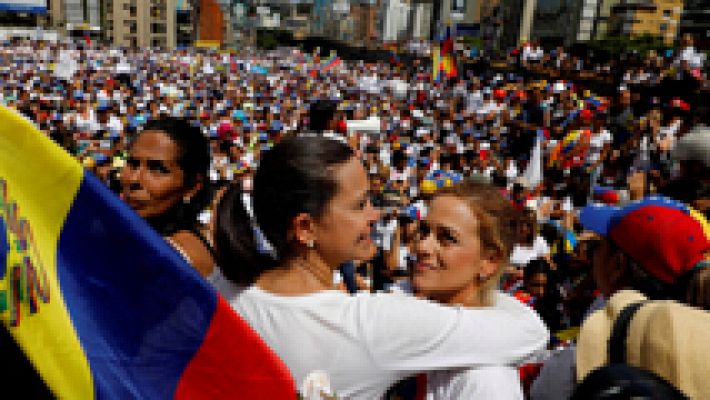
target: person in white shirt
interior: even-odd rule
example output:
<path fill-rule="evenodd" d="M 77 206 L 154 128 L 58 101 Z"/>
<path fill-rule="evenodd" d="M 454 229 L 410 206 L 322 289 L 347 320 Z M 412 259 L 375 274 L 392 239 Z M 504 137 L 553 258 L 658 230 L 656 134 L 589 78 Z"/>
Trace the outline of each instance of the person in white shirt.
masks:
<path fill-rule="evenodd" d="M 378 216 L 369 201 L 367 174 L 350 147 L 338 140 L 311 135 L 284 139 L 263 155 L 255 176 L 252 191 L 253 219 L 245 210 L 239 190 L 231 189 L 224 195 L 216 213 L 215 243 L 223 278 L 214 284 L 235 310 L 246 320 L 285 363 L 298 383 L 305 382 L 312 373 L 326 374 L 336 395 L 343 399 L 378 399 L 396 382 L 421 372 L 515 364 L 524 362 L 546 347 L 548 332 L 540 318 L 514 299 L 500 295 L 494 307 L 475 309 L 452 307 L 401 295 L 360 293 L 353 296 L 333 289 L 332 271 L 348 260 L 370 260 L 376 249 L 371 237 L 371 229 Z M 257 229 L 269 244 L 271 252 L 261 252 L 254 234 Z"/>
<path fill-rule="evenodd" d="M 693 36 L 687 32 L 681 39 L 681 49 L 679 52 L 678 56 L 674 62 L 674 65 L 681 66 L 683 62 L 686 62 L 689 68 L 701 68 L 704 66 L 705 58 L 705 54 L 695 51 Z"/>
<path fill-rule="evenodd" d="M 414 290 L 419 295 L 442 303 L 470 308 L 490 308 L 508 300 L 496 290 L 501 274 L 524 221 L 494 186 L 486 183 L 467 182 L 439 193 L 433 199 L 425 221 L 421 222 L 419 233 L 414 245 L 416 260 L 412 280 Z M 461 399 L 524 399 L 518 372 L 513 364 L 499 364 L 449 371 L 437 371 L 427 374 L 426 400 Z"/>

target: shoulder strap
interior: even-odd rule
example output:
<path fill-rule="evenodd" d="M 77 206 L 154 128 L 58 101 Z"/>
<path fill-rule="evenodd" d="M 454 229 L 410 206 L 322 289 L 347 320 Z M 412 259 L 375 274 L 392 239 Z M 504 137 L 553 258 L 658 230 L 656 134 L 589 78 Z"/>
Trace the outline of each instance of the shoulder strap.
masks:
<path fill-rule="evenodd" d="M 195 235 L 206 248 L 215 261 L 216 261 L 216 253 L 212 244 L 200 231 L 199 229 L 193 228 L 188 231 Z"/>
<path fill-rule="evenodd" d="M 608 345 L 608 364 L 621 363 L 626 363 L 626 342 L 631 322 L 635 314 L 647 301 L 639 301 L 630 304 L 623 308 L 615 320 L 612 329 Z"/>

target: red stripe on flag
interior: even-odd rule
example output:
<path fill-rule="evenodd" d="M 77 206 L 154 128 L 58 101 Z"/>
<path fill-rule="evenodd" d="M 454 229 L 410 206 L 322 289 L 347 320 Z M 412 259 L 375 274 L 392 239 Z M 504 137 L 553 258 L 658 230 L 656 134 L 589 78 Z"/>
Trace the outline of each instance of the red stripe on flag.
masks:
<path fill-rule="evenodd" d="M 218 296 L 214 317 L 201 346 L 184 371 L 175 393 L 174 399 L 218 399 L 222 398 L 275 399 L 295 399 L 297 394 L 296 387 L 287 367 L 269 347 L 265 344 L 254 330 L 236 314 L 222 296 Z"/>
<path fill-rule="evenodd" d="M 426 398 L 428 381 L 426 373 L 421 373 L 416 375 L 415 379 L 416 383 L 416 387 L 415 400 L 425 400 Z"/>

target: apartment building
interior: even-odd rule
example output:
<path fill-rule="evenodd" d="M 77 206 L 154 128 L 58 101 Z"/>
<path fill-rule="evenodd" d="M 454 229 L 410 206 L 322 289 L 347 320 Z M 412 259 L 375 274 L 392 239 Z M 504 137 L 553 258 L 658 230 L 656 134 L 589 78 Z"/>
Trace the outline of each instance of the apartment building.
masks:
<path fill-rule="evenodd" d="M 644 0 L 640 1 L 625 1 L 612 8 L 612 16 L 610 20 L 610 32 L 619 35 L 628 35 L 632 37 L 638 37 L 644 35 L 660 36 L 666 45 L 672 45 L 678 35 L 680 22 L 683 12 L 683 0 Z"/>
<path fill-rule="evenodd" d="M 681 19 L 679 36 L 687 33 L 693 35 L 696 47 L 703 49 L 710 49 L 710 0 L 686 0 L 683 11 L 683 15 Z"/>
<path fill-rule="evenodd" d="M 0 0 L 0 40 L 12 38 L 41 38 L 47 40 L 56 40 L 58 34 L 52 28 L 47 4 L 45 0 Z M 51 29 L 37 29 L 38 26 Z"/>
<path fill-rule="evenodd" d="M 173 48 L 176 46 L 176 17 L 177 13 L 176 0 L 102 0 L 104 5 L 105 19 L 104 29 L 106 38 L 116 45 L 126 46 Z"/>
<path fill-rule="evenodd" d="M 354 37 L 356 42 L 365 46 L 369 46 L 380 37 L 377 27 L 378 13 L 378 6 L 376 0 L 361 0 L 353 3 L 351 7 L 351 14 L 354 21 Z"/>
<path fill-rule="evenodd" d="M 73 32 L 82 31 L 81 36 L 86 32 L 91 32 L 91 36 L 96 38 L 100 37 L 101 28 L 104 16 L 102 0 L 48 0 L 48 9 L 51 22 L 50 27 L 71 35 Z"/>

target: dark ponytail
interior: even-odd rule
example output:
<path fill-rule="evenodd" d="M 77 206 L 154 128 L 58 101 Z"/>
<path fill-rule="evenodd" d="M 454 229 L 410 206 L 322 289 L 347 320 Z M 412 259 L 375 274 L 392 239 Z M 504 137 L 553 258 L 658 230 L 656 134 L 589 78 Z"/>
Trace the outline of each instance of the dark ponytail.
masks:
<path fill-rule="evenodd" d="M 333 167 L 346 162 L 355 154 L 348 145 L 336 139 L 317 136 L 299 136 L 285 139 L 264 153 L 254 178 L 252 198 L 254 219 L 250 217 L 244 206 L 240 189 L 232 187 L 226 192 L 217 209 L 217 219 L 215 241 L 220 268 L 228 279 L 239 284 L 251 284 L 262 272 L 272 269 L 293 255 L 293 238 L 288 236 L 293 218 L 302 213 L 307 213 L 316 218 L 320 217 L 339 188 L 333 174 Z M 256 225 L 274 250 L 274 257 L 265 254 L 254 235 Z"/>
<path fill-rule="evenodd" d="M 242 199 L 244 194 L 239 184 L 232 184 L 224 193 L 216 209 L 216 216 L 217 220 L 214 239 L 217 256 L 217 262 L 226 278 L 231 281 L 240 284 L 249 284 L 264 270 L 272 268 L 277 261 L 267 254 L 260 254 L 252 220 L 246 209 Z"/>

